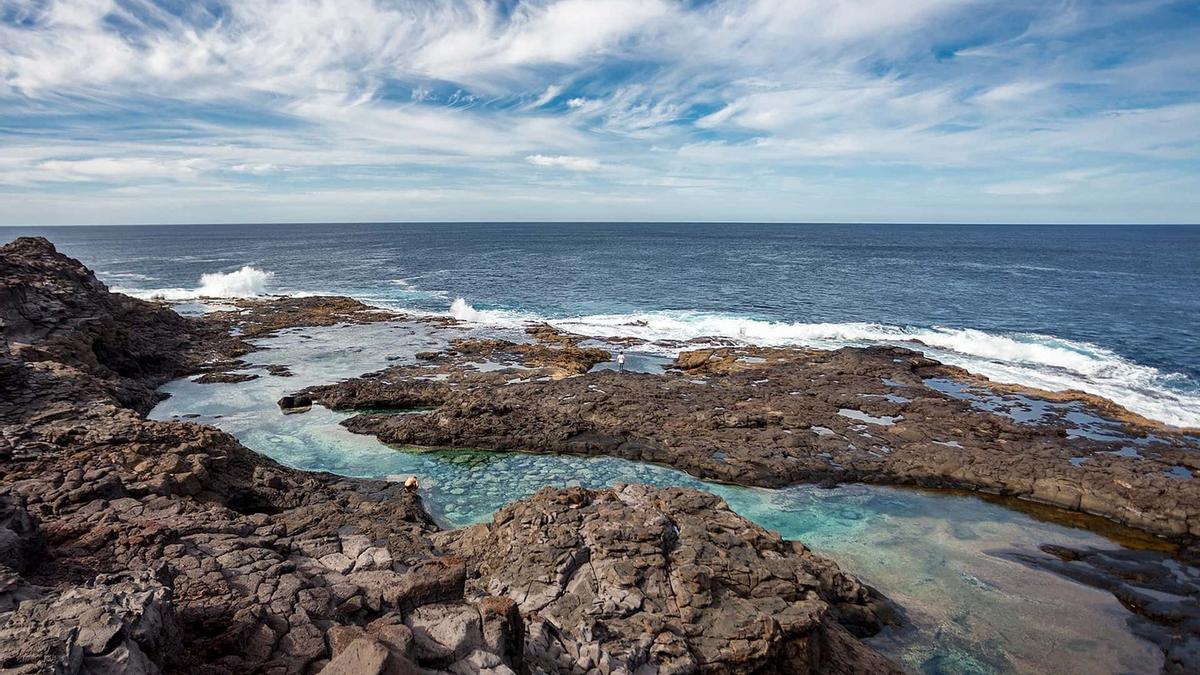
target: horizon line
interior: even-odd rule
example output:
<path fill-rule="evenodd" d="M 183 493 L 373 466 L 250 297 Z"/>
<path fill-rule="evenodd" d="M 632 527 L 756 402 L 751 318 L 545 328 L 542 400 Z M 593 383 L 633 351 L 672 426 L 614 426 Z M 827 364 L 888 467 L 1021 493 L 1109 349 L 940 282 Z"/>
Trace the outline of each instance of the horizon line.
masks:
<path fill-rule="evenodd" d="M 324 221 L 254 221 L 127 223 L 0 224 L 0 229 L 42 228 L 159 227 L 189 227 L 262 225 L 273 226 L 352 225 L 586 225 L 595 224 L 618 225 L 789 225 L 802 226 L 825 225 L 866 226 L 884 225 L 889 226 L 1004 226 L 1019 227 L 1023 226 L 1104 227 L 1120 226 L 1137 227 L 1169 226 L 1192 227 L 1200 226 L 1200 222 L 1137 222 L 1115 221 L 1097 222 L 1079 221 L 967 222 L 945 221 L 842 221 L 724 220 L 468 220 Z"/>

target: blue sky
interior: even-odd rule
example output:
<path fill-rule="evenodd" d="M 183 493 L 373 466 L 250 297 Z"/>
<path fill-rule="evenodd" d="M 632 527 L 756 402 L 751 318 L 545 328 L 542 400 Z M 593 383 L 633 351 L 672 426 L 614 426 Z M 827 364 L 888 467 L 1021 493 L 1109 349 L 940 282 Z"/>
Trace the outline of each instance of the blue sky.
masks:
<path fill-rule="evenodd" d="M 1199 222 L 1200 218 L 1200 3 L 1151 0 L 1073 1 L 871 0 L 0 0 L 0 224 L 406 220 L 682 220 L 936 222 Z"/>

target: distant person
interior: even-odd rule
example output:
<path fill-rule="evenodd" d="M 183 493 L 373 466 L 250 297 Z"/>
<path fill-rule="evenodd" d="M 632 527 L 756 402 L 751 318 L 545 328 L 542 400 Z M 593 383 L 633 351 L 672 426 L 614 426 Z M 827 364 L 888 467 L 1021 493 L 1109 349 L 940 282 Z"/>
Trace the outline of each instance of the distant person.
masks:
<path fill-rule="evenodd" d="M 617 357 L 618 371 L 623 371 L 625 363 L 626 358 L 624 353 L 620 352 Z"/>

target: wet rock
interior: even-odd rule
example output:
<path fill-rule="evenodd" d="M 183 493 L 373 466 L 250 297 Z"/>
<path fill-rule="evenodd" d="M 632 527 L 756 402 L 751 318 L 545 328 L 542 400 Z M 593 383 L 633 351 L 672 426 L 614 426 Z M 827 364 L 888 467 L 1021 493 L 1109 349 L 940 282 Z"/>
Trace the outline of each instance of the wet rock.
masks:
<path fill-rule="evenodd" d="M 228 383 L 237 383 L 251 381 L 259 378 L 259 374 L 249 373 L 212 372 L 214 373 L 207 373 L 193 380 L 195 382 L 199 384 Z"/>
<path fill-rule="evenodd" d="M 1089 548 L 1080 549 L 1057 545 L 1042 545 L 1041 549 L 1046 555 L 1031 554 L 1023 551 L 1008 551 L 1002 555 L 1036 568 L 1053 572 L 1087 585 L 1111 592 L 1132 613 L 1128 621 L 1134 633 L 1158 645 L 1163 651 L 1165 658 L 1163 673 L 1200 673 L 1200 571 L 1200 560 L 1195 551 L 1186 551 L 1180 557 L 1153 550 L 1112 550 Z"/>
<path fill-rule="evenodd" d="M 298 411 L 302 409 L 307 409 L 311 407 L 313 403 L 312 399 L 308 396 L 304 395 L 287 395 L 280 398 L 277 405 L 284 411 Z"/>

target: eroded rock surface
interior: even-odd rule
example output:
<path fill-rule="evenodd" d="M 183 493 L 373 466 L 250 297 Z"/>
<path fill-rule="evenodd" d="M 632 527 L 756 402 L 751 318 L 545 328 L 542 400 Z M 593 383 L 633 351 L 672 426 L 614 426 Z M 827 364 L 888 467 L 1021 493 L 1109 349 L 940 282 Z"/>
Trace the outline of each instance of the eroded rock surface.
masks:
<path fill-rule="evenodd" d="M 546 672 L 779 673 L 823 673 L 900 672 L 893 665 L 868 650 L 852 655 L 839 648 L 847 630 L 863 635 L 874 634 L 890 613 L 875 593 L 799 543 L 786 541 L 734 514 L 720 498 L 694 490 L 628 485 L 606 490 L 550 489 L 499 510 L 491 523 L 441 535 L 437 539 L 479 571 L 469 584 L 475 594 L 511 597 L 531 622 L 525 662 Z"/>
<path fill-rule="evenodd" d="M 147 571 L 97 576 L 86 584 L 60 592 L 10 586 L 0 592 L 11 597 L 24 589 L 27 594 L 20 603 L 7 612 L 0 630 L 0 664 L 6 673 L 82 672 L 87 673 L 158 673 L 170 653 L 180 647 L 179 634 L 171 602 L 172 589 Z"/>
<path fill-rule="evenodd" d="M 453 340 L 450 345 L 454 355 L 471 359 L 513 358 L 522 362 L 526 367 L 544 369 L 555 379 L 588 372 L 595 364 L 610 360 L 611 355 L 608 351 L 595 347 L 582 347 L 558 334 L 540 330 L 531 334 L 543 341 L 532 343 L 518 343 L 506 340 L 490 338 L 474 338 Z"/>
<path fill-rule="evenodd" d="M 285 328 L 330 326 L 342 324 L 369 323 L 407 318 L 401 314 L 369 306 L 351 298 L 339 296 L 316 296 L 225 299 L 221 301 L 236 308 L 212 313 L 205 317 L 207 321 L 231 326 L 244 337 L 262 337 Z"/>

